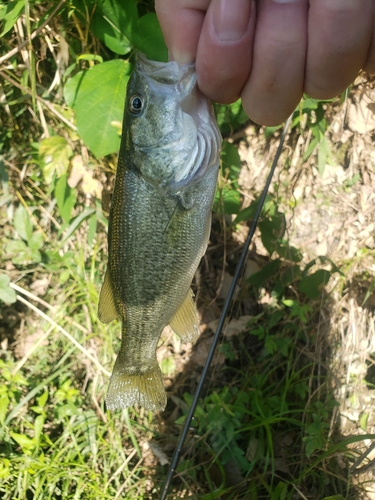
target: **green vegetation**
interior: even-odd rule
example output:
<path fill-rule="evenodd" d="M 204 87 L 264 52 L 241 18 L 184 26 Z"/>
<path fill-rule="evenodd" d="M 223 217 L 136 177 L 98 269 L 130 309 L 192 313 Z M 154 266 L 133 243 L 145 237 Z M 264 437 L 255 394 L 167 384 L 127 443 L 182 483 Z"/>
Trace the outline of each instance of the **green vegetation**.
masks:
<path fill-rule="evenodd" d="M 154 59 L 166 60 L 167 52 L 150 0 L 74 0 L 64 1 L 16 0 L 0 4 L 0 253 L 0 496 L 5 499 L 134 499 L 157 498 L 166 473 L 166 460 L 170 458 L 192 397 L 194 373 L 181 360 L 184 354 L 177 339 L 166 336 L 161 343 L 166 354 L 162 366 L 172 394 L 165 414 L 155 415 L 136 409 L 111 414 L 105 409 L 104 397 L 119 342 L 119 324 L 102 325 L 97 318 L 98 295 L 106 262 L 106 218 L 120 140 L 125 89 L 137 49 Z M 294 203 L 279 196 L 276 179 L 273 194 L 268 196 L 259 226 L 259 240 L 268 253 L 261 267 L 244 280 L 231 312 L 232 335 L 225 331 L 217 363 L 209 376 L 206 395 L 198 409 L 169 498 L 208 498 L 238 498 L 282 500 L 298 498 L 331 499 L 356 498 L 348 467 L 357 455 L 353 446 L 372 434 L 342 438 L 335 427 L 336 401 L 330 390 L 325 351 L 330 349 L 319 326 L 320 310 L 331 307 L 331 295 L 326 286 L 334 278 L 343 289 L 350 262 L 343 269 L 326 257 L 306 260 L 300 249 L 289 244 L 286 212 Z M 251 190 L 253 202 L 245 204 L 239 181 L 241 162 L 236 144 L 229 139 L 245 125 L 247 118 L 238 102 L 230 106 L 214 106 L 224 138 L 221 173 L 215 201 L 212 245 L 206 265 L 217 276 L 226 265 L 230 272 L 236 260 L 222 261 L 225 251 L 237 249 L 231 237 L 253 217 L 262 185 Z M 293 115 L 291 145 L 299 133 L 311 136 L 302 161 L 314 157 L 321 176 L 332 152 L 326 137 L 328 123 L 324 113 L 327 103 L 304 99 Z M 214 302 L 216 291 L 207 285 L 198 290 L 199 308 Z M 269 144 L 278 140 L 278 128 L 264 129 Z M 347 192 L 360 180 L 355 175 L 342 188 Z M 368 300 L 375 286 L 373 280 L 363 299 Z M 367 420 L 363 417 L 363 430 L 367 431 Z"/>

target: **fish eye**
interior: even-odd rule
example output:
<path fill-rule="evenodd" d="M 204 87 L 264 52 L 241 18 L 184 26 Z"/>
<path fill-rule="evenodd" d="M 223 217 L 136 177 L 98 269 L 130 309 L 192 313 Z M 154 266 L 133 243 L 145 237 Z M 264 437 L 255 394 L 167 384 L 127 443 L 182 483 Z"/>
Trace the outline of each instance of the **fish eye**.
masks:
<path fill-rule="evenodd" d="M 130 110 L 133 114 L 137 114 L 141 112 L 143 108 L 144 101 L 143 97 L 139 94 L 135 94 L 130 97 L 129 102 L 129 106 Z"/>

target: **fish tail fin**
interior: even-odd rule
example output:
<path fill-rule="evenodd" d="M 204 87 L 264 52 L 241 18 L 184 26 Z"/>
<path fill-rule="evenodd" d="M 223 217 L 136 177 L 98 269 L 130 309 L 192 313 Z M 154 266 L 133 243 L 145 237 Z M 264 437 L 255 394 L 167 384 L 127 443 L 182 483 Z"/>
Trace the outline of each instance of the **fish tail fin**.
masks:
<path fill-rule="evenodd" d="M 125 372 L 121 365 L 120 359 L 121 353 L 117 359 L 114 367 L 106 397 L 106 405 L 109 410 L 123 409 L 136 404 L 143 407 L 147 410 L 154 411 L 164 411 L 167 401 L 160 368 L 156 360 L 154 366 L 144 373 L 138 374 L 129 374 Z"/>

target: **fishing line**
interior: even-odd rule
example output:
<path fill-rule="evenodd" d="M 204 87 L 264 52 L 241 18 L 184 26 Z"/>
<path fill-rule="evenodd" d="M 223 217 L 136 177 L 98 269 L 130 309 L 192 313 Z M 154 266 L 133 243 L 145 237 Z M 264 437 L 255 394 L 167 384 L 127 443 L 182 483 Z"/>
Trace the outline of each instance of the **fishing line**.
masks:
<path fill-rule="evenodd" d="M 219 339 L 232 299 L 241 276 L 251 242 L 254 235 L 269 188 L 281 153 L 287 131 L 288 131 L 292 116 L 290 116 L 285 124 L 275 156 L 262 193 L 259 202 L 254 218 L 251 225 L 238 263 L 231 284 L 219 321 L 199 382 L 193 398 L 193 400 L 170 464 L 165 482 L 161 491 L 160 500 L 165 500 L 172 480 L 175 473 L 188 432 L 202 391 L 203 385 L 208 373 Z"/>

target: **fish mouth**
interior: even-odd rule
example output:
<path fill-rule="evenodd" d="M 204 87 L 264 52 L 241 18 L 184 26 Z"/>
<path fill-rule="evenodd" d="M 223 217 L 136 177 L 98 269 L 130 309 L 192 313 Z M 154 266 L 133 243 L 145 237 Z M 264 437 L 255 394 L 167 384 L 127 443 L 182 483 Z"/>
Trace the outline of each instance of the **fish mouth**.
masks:
<path fill-rule="evenodd" d="M 195 69 L 195 65 L 193 62 L 188 64 L 179 64 L 175 61 L 171 61 L 167 63 L 148 59 L 144 54 L 138 52 L 137 57 L 136 68 L 138 72 L 148 79 L 151 78 L 157 83 L 164 85 L 177 85 L 178 92 L 184 94 L 189 93 L 193 88 L 196 82 Z"/>
<path fill-rule="evenodd" d="M 140 52 L 137 56 L 137 71 L 156 87 L 158 92 L 170 94 L 170 86 L 174 86 L 174 92 L 179 102 L 180 113 L 179 126 L 181 132 L 178 138 L 171 142 L 170 137 L 166 136 L 154 144 L 141 148 L 145 152 L 155 149 L 174 148 L 181 150 L 182 144 L 186 141 L 185 154 L 185 160 L 182 165 L 178 165 L 173 174 L 167 181 L 169 188 L 174 191 L 179 191 L 204 177 L 210 167 L 218 167 L 220 158 L 220 149 L 222 138 L 215 119 L 212 107 L 207 98 L 202 95 L 197 86 L 195 68 L 195 63 L 182 64 L 172 61 L 167 63 L 150 60 Z"/>

